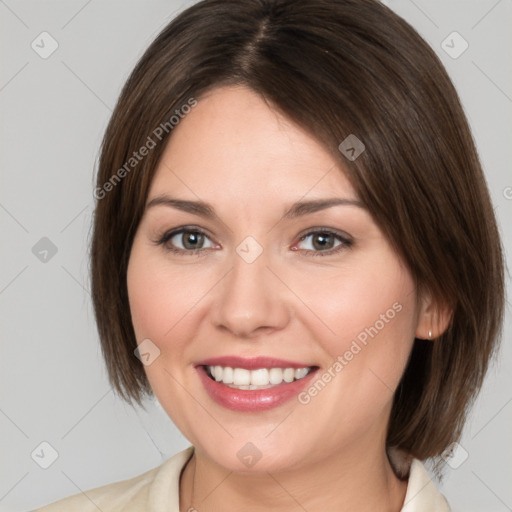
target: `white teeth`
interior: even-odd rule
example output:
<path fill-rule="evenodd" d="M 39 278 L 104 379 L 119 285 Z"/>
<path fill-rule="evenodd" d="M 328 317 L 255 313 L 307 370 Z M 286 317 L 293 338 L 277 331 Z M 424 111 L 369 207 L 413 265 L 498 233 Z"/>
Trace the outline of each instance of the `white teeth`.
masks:
<path fill-rule="evenodd" d="M 251 371 L 251 384 L 254 385 L 260 386 L 269 384 L 269 370 L 268 370 L 264 368 L 263 369 L 259 369 Z"/>
<path fill-rule="evenodd" d="M 251 383 L 251 371 L 246 369 L 238 368 L 234 368 L 233 371 L 233 384 L 238 385 L 236 386 L 250 385 Z"/>
<path fill-rule="evenodd" d="M 241 368 L 224 367 L 216 365 L 207 367 L 209 373 L 215 380 L 239 389 L 263 389 L 281 384 L 283 381 L 289 383 L 303 378 L 311 371 L 311 367 L 297 368 L 262 368 L 253 370 L 249 370 Z"/>
<path fill-rule="evenodd" d="M 295 370 L 295 379 L 300 379 L 304 377 L 308 374 L 308 368 L 300 368 Z"/>
<path fill-rule="evenodd" d="M 231 384 L 235 381 L 233 381 L 234 376 L 233 378 L 234 373 L 233 368 L 229 367 L 225 367 L 223 368 L 222 379 L 223 383 L 227 384 Z"/>
<path fill-rule="evenodd" d="M 283 377 L 284 381 L 288 383 L 293 382 L 295 373 L 295 370 L 292 368 L 286 368 L 283 373 Z"/>
<path fill-rule="evenodd" d="M 270 384 L 276 385 L 281 383 L 283 379 L 283 370 L 280 368 L 271 368 L 269 374 L 269 380 Z"/>

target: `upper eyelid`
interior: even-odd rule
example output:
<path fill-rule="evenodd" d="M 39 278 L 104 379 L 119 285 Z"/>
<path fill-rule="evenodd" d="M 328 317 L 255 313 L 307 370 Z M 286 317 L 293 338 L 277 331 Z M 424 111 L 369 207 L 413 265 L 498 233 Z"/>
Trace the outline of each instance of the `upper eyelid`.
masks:
<path fill-rule="evenodd" d="M 340 236 L 341 237 L 345 236 L 348 238 L 353 238 L 349 234 L 344 231 L 335 228 L 318 226 L 318 227 L 307 228 L 306 231 L 297 236 L 300 237 L 306 236 L 315 233 L 328 233 Z M 195 225 L 187 225 L 170 229 L 165 231 L 162 236 L 168 237 L 168 236 L 177 234 L 186 231 L 196 231 L 206 235 L 210 236 L 209 230 L 200 227 Z"/>
<path fill-rule="evenodd" d="M 327 233 L 333 235 L 342 241 L 342 243 L 353 243 L 353 237 L 346 232 L 333 228 L 318 226 L 316 227 L 311 227 L 296 237 L 294 241 L 294 245 L 302 241 L 302 240 L 310 235 L 317 233 Z M 209 234 L 208 230 L 195 225 L 185 225 L 166 231 L 163 235 L 159 237 L 159 243 L 166 243 L 175 236 L 187 232 L 198 232 L 209 238 L 211 242 L 218 244 L 213 237 Z M 209 249 L 210 248 L 186 249 L 177 248 L 178 251 L 189 252 L 196 252 Z M 330 250 L 318 251 L 328 253 Z M 305 249 L 301 249 L 304 251 L 309 251 Z"/>
<path fill-rule="evenodd" d="M 208 231 L 202 228 L 195 226 L 182 226 L 173 229 L 167 230 L 157 238 L 161 241 L 167 241 L 171 238 L 179 234 L 186 232 L 198 232 L 204 235 L 213 241 L 213 238 Z"/>
<path fill-rule="evenodd" d="M 333 228 L 318 226 L 320 227 L 315 227 L 307 229 L 301 236 L 306 236 L 310 234 L 317 233 L 327 233 L 336 235 L 340 237 L 352 238 L 353 237 L 346 232 L 345 231 Z"/>

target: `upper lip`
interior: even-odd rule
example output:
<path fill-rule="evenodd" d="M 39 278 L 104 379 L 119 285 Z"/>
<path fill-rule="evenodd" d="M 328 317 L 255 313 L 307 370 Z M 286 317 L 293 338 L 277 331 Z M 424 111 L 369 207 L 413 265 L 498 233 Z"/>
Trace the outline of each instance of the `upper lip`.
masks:
<path fill-rule="evenodd" d="M 237 368 L 241 368 L 250 370 L 264 368 L 307 368 L 314 365 L 299 362 L 270 357 L 261 356 L 249 358 L 245 358 L 237 356 L 221 356 L 206 359 L 197 363 L 196 366 L 219 366 Z"/>

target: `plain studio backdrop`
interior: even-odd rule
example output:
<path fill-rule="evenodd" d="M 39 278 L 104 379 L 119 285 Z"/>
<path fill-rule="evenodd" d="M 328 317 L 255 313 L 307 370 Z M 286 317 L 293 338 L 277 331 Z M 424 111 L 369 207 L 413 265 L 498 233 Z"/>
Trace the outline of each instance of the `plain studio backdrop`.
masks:
<path fill-rule="evenodd" d="M 2 234 L 0 276 L 1 336 L 0 387 L 0 512 L 24 511 L 91 488 L 135 476 L 154 467 L 189 444 L 156 403 L 148 402 L 147 412 L 132 409 L 114 395 L 107 381 L 91 308 L 88 272 L 88 241 L 93 206 L 94 172 L 102 135 L 121 88 L 133 66 L 160 30 L 179 12 L 193 3 L 167 0 L 136 1 L 118 0 L 26 1 L 0 0 L 0 40 L 1 164 L 0 217 Z M 384 2 L 415 27 L 440 56 L 458 90 L 470 122 L 487 177 L 508 257 L 512 254 L 512 174 L 511 170 L 512 82 L 512 2 L 508 0 L 391 0 Z M 449 460 L 441 487 L 456 512 L 504 512 L 512 509 L 512 429 L 511 316 L 508 310 L 499 364 L 492 367 L 454 456 Z"/>

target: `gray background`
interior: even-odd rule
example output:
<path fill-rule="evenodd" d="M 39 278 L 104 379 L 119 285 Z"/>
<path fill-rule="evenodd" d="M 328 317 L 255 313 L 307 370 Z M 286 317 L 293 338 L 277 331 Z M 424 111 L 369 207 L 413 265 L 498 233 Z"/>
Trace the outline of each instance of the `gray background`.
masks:
<path fill-rule="evenodd" d="M 150 402 L 146 411 L 130 408 L 114 395 L 107 382 L 90 305 L 87 255 L 93 202 L 93 178 L 100 140 L 123 82 L 145 48 L 170 19 L 189 4 L 176 1 L 74 0 L 68 2 L 43 0 L 24 1 L 0 0 L 0 43 L 2 63 L 0 71 L 1 160 L 0 219 L 3 238 L 1 247 L 0 294 L 2 347 L 0 369 L 0 511 L 22 511 L 113 481 L 132 477 L 160 464 L 165 459 L 188 444 L 157 404 Z M 511 163 L 512 71 L 512 0 L 447 1 L 391 0 L 384 2 L 411 23 L 439 54 L 457 87 L 471 123 L 485 169 L 510 262 L 512 238 L 512 182 Z M 511 316 L 508 310 L 500 361 L 490 372 L 455 456 L 450 460 L 441 486 L 456 512 L 501 512 L 512 509 L 512 435 Z M 444 51 L 441 43 L 455 30 L 468 42 L 469 48 L 455 60 Z M 40 33 L 46 31 L 58 42 L 58 49 L 44 60 L 31 46 L 33 40 L 41 52 L 51 50 L 51 41 Z M 461 50 L 462 40 L 448 39 L 452 53 Z M 40 443 L 47 441 L 59 456 L 46 470 L 40 466 L 52 462 L 52 449 Z"/>

